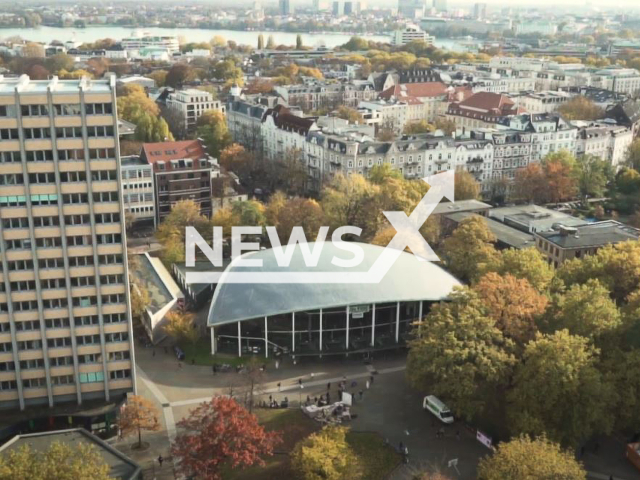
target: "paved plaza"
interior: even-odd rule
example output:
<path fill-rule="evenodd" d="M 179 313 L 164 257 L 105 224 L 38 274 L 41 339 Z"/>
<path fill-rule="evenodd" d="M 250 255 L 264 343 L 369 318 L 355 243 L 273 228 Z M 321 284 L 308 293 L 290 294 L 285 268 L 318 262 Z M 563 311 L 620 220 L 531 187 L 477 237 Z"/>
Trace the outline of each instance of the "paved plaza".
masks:
<path fill-rule="evenodd" d="M 425 468 L 431 470 L 438 469 L 455 479 L 475 479 L 478 459 L 490 453 L 489 449 L 478 442 L 474 434 L 458 422 L 446 426 L 422 409 L 423 394 L 410 388 L 405 380 L 405 356 L 403 352 L 395 352 L 380 357 L 367 364 L 358 356 L 303 359 L 295 365 L 286 359 L 277 371 L 271 363 L 266 372 L 267 381 L 262 387 L 262 399 L 267 400 L 269 396 L 279 401 L 287 397 L 292 408 L 297 408 L 308 396 L 312 399 L 326 392 L 329 382 L 332 400 L 338 398 L 338 384 L 346 376 L 347 390 L 355 396 L 351 428 L 357 431 L 375 431 L 397 449 L 401 441 L 409 450 L 408 464 L 403 464 L 393 472 L 391 479 L 409 480 L 415 472 Z M 177 422 L 199 403 L 209 400 L 213 395 L 226 394 L 237 382 L 239 374 L 234 372 L 213 374 L 211 367 L 184 364 L 177 361 L 170 348 L 159 347 L 149 348 L 138 346 L 136 352 L 138 379 L 138 393 L 153 401 L 161 413 L 161 431 L 145 433 L 143 439 L 151 445 L 145 452 L 132 451 L 133 437 L 113 442 L 117 447 L 143 465 L 150 478 L 165 479 L 174 478 L 168 442 L 175 437 Z M 607 480 L 612 473 L 616 480 L 630 480 L 638 477 L 637 473 L 624 457 L 624 442 L 616 437 L 598 440 L 598 452 L 594 451 L 593 445 L 588 445 L 583 460 L 589 470 L 602 473 L 591 473 L 590 478 Z M 160 454 L 166 459 L 161 469 L 156 459 Z M 366 382 L 373 374 L 374 382 L 367 391 Z M 457 467 L 447 466 L 452 459 L 458 459 Z M 439 439 L 436 433 L 443 427 L 445 435 Z M 303 387 L 298 386 L 301 378 Z"/>

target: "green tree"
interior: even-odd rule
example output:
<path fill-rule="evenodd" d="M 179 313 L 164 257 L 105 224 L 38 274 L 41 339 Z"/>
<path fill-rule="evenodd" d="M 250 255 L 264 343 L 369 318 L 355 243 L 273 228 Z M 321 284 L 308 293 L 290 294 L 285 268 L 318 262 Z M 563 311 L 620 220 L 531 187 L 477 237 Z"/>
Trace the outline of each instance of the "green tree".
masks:
<path fill-rule="evenodd" d="M 486 304 L 474 290 L 462 289 L 451 294 L 449 302 L 435 305 L 420 325 L 415 339 L 411 341 L 407 365 L 407 378 L 414 387 L 444 398 L 455 413 L 469 420 L 489 405 L 498 401 L 501 390 L 506 386 L 516 360 L 514 354 L 515 344 L 497 328 L 495 320 L 491 318 Z"/>
<path fill-rule="evenodd" d="M 581 259 L 574 259 L 563 262 L 556 272 L 557 278 L 563 281 L 565 285 L 570 286 L 576 284 L 585 284 L 591 279 L 596 279 L 607 288 L 613 299 L 619 303 L 623 302 L 626 298 L 640 286 L 640 241 L 627 241 L 612 245 L 607 245 L 599 249 L 596 254 L 586 256 Z"/>
<path fill-rule="evenodd" d="M 577 158 L 578 190 L 584 202 L 588 197 L 597 198 L 605 195 L 607 183 L 613 175 L 608 162 L 594 156 L 588 155 Z"/>
<path fill-rule="evenodd" d="M 510 274 L 517 278 L 525 279 L 540 292 L 545 291 L 549 286 L 554 276 L 554 271 L 545 258 L 535 247 L 531 247 L 523 249 L 509 249 L 501 251 L 501 257 L 497 271 L 500 275 Z"/>
<path fill-rule="evenodd" d="M 494 270 L 500 259 L 500 255 L 493 244 L 497 239 L 488 227 L 483 217 L 473 216 L 462 220 L 450 237 L 445 240 L 443 246 L 444 258 L 451 273 L 464 281 L 474 281 L 488 271 Z"/>
<path fill-rule="evenodd" d="M 562 449 L 558 444 L 548 441 L 544 436 L 534 439 L 527 436 L 521 436 L 508 442 L 501 443 L 497 448 L 496 452 L 481 459 L 478 468 L 478 480 L 539 480 L 544 479 L 567 480 L 586 480 L 586 472 L 580 463 L 576 461 L 573 453 Z"/>
<path fill-rule="evenodd" d="M 175 63 L 169 70 L 165 79 L 165 85 L 175 88 L 181 87 L 185 83 L 193 81 L 196 77 L 195 71 L 192 67 L 187 64 L 183 63 Z"/>
<path fill-rule="evenodd" d="M 368 50 L 369 45 L 367 40 L 356 36 L 352 36 L 349 41 L 341 46 L 341 48 L 346 50 L 353 51 L 359 51 Z"/>
<path fill-rule="evenodd" d="M 456 125 L 453 120 L 443 119 L 438 118 L 435 123 L 435 127 L 437 130 L 441 130 L 447 135 L 453 135 L 456 131 Z"/>
<path fill-rule="evenodd" d="M 199 333 L 194 322 L 194 314 L 192 313 L 180 310 L 173 310 L 166 314 L 166 322 L 163 327 L 166 334 L 173 338 L 179 343 L 185 342 L 191 344 L 195 344 L 199 337 Z"/>
<path fill-rule="evenodd" d="M 432 133 L 435 129 L 435 126 L 429 123 L 425 120 L 419 120 L 406 123 L 402 132 L 409 135 L 414 134 Z"/>
<path fill-rule="evenodd" d="M 273 35 L 269 35 L 268 39 L 267 40 L 267 49 L 275 49 L 276 47 L 275 41 Z"/>
<path fill-rule="evenodd" d="M 557 110 L 568 120 L 595 120 L 603 117 L 604 111 L 591 100 L 583 96 L 579 95 L 561 105 Z"/>
<path fill-rule="evenodd" d="M 640 171 L 640 139 L 636 138 L 629 147 L 627 151 L 626 158 L 626 162 L 627 166 L 633 169 L 637 172 Z"/>
<path fill-rule="evenodd" d="M 357 475 L 359 470 L 358 459 L 346 440 L 347 428 L 339 426 L 328 426 L 300 441 L 294 448 L 291 454 L 291 462 L 293 470 L 304 480 L 341 480 L 347 478 L 359 478 Z"/>
<path fill-rule="evenodd" d="M 263 50 L 264 48 L 264 38 L 263 34 L 259 34 L 257 44 L 257 49 L 259 50 Z"/>
<path fill-rule="evenodd" d="M 33 448 L 27 443 L 16 449 L 10 449 L 0 456 L 0 478 L 7 480 L 48 480 L 52 479 L 61 480 L 75 480 L 79 479 L 108 480 L 112 478 L 109 474 L 110 468 L 95 446 L 91 444 L 78 443 L 73 446 L 69 444 L 55 441 L 47 450 L 40 451 Z"/>
<path fill-rule="evenodd" d="M 525 279 L 519 279 L 507 273 L 503 276 L 491 272 L 486 274 L 474 285 L 473 289 L 485 303 L 488 316 L 494 320 L 496 325 L 503 333 L 507 337 L 512 339 L 520 345 L 523 345 L 534 338 L 537 331 L 535 320 L 545 311 L 547 304 L 547 298 L 541 294 Z"/>
<path fill-rule="evenodd" d="M 337 116 L 342 119 L 344 119 L 353 124 L 364 124 L 364 120 L 361 114 L 354 108 L 342 105 L 337 109 Z"/>
<path fill-rule="evenodd" d="M 300 34 L 299 33 L 296 37 L 296 49 L 300 50 L 301 49 L 303 48 L 303 43 L 302 38 Z"/>
<path fill-rule="evenodd" d="M 608 289 L 596 279 L 590 279 L 584 284 L 574 284 L 563 294 L 556 295 L 547 316 L 550 327 L 554 330 L 567 329 L 571 334 L 578 335 L 592 339 L 613 332 L 621 326 L 621 315 L 615 303 L 611 298 Z"/>
<path fill-rule="evenodd" d="M 219 158 L 222 151 L 233 142 L 228 129 L 225 117 L 222 112 L 215 110 L 209 110 L 202 113 L 197 122 L 197 134 L 199 138 L 202 138 L 207 148 L 208 153 L 214 157 Z"/>
<path fill-rule="evenodd" d="M 457 171 L 455 174 L 455 201 L 465 200 L 478 199 L 480 195 L 481 187 L 474 177 L 468 171 Z"/>
<path fill-rule="evenodd" d="M 513 388 L 507 393 L 509 425 L 514 433 L 525 433 L 536 435 L 548 434 L 549 438 L 566 446 L 575 447 L 595 434 L 610 432 L 614 421 L 614 399 L 611 387 L 597 368 L 599 350 L 591 345 L 587 338 L 570 334 L 567 330 L 561 330 L 549 335 L 540 335 L 526 346 L 522 362 L 516 369 L 513 379 Z"/>
<path fill-rule="evenodd" d="M 135 140 L 142 142 L 150 142 L 173 141 L 174 139 L 165 120 L 160 115 L 159 108 L 156 103 L 147 96 L 143 88 L 137 85 L 129 85 L 123 88 L 123 95 L 118 97 L 117 102 L 119 117 L 136 125 Z"/>

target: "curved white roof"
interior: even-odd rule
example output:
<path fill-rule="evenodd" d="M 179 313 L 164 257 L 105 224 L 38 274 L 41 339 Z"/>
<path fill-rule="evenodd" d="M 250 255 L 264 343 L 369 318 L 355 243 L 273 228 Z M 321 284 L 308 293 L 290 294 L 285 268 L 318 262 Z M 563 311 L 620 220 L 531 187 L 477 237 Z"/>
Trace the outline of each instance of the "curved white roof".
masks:
<path fill-rule="evenodd" d="M 263 267 L 239 267 L 236 259 L 227 268 L 220 279 L 212 299 L 207 325 L 213 326 L 286 313 L 352 305 L 405 301 L 437 301 L 447 298 L 455 286 L 462 285 L 459 281 L 433 262 L 420 261 L 410 253 L 402 252 L 379 283 L 235 283 L 225 282 L 225 276 L 230 272 L 330 272 L 336 276 L 336 282 L 340 282 L 341 276 L 354 270 L 338 267 L 331 263 L 332 258 L 350 259 L 353 255 L 338 247 L 334 243 L 325 242 L 316 267 L 307 267 L 300 247 L 297 243 L 288 267 L 278 267 L 273 248 L 246 254 L 241 259 L 262 259 Z M 367 272 L 385 249 L 380 246 L 358 243 L 364 252 L 364 260 L 357 270 Z M 313 251 L 315 243 L 308 243 L 309 249 Z"/>

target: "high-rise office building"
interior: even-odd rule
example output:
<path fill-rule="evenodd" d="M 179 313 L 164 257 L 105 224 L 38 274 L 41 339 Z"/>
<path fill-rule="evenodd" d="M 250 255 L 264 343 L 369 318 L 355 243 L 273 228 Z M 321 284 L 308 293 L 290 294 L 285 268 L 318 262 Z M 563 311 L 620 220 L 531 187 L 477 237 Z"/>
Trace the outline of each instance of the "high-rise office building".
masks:
<path fill-rule="evenodd" d="M 120 170 L 115 77 L 99 80 L 57 80 L 32 81 L 25 74 L 19 78 L 0 78 L 0 260 L 2 267 L 0 284 L 0 408 L 27 408 L 31 405 L 55 405 L 65 402 L 81 402 L 92 399 L 111 400 L 135 389 L 134 358 Z"/>
<path fill-rule="evenodd" d="M 426 0 L 398 0 L 398 14 L 406 18 L 412 19 L 419 18 L 423 17 L 425 12 Z"/>
<path fill-rule="evenodd" d="M 433 7 L 436 11 L 440 12 L 444 12 L 447 11 L 447 0 L 433 0 Z"/>
<path fill-rule="evenodd" d="M 291 2 L 291 0 L 279 0 L 279 12 L 281 16 L 288 16 L 293 14 L 293 8 Z"/>
<path fill-rule="evenodd" d="M 475 3 L 474 6 L 474 18 L 477 19 L 485 19 L 487 16 L 487 4 L 485 3 Z"/>

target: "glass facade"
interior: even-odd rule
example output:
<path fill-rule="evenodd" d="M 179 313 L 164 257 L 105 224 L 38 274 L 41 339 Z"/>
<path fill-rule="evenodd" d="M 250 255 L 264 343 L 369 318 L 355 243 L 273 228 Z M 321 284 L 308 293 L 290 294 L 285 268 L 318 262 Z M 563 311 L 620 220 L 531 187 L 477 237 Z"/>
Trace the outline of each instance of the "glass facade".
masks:
<path fill-rule="evenodd" d="M 270 356 L 275 354 L 320 355 L 388 349 L 406 344 L 411 334 L 412 324 L 420 318 L 420 314 L 425 315 L 431 303 L 415 301 L 356 305 L 298 312 L 254 319 L 213 327 L 212 334 L 214 338 L 212 349 L 221 352 L 244 355 L 255 354 Z"/>

